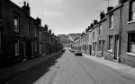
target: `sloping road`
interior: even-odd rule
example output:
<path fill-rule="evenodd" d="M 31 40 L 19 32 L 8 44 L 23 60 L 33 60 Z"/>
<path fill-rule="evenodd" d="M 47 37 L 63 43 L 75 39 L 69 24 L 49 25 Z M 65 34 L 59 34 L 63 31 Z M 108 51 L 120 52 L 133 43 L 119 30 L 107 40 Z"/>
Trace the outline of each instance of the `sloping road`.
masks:
<path fill-rule="evenodd" d="M 131 78 L 128 77 L 130 76 L 122 75 L 119 72 L 112 69 L 104 65 L 94 61 L 86 58 L 84 57 L 80 57 L 76 56 L 68 51 L 66 51 L 64 55 L 59 59 L 55 66 L 52 67 L 49 72 L 36 81 L 35 82 L 34 84 L 135 84 L 135 80 Z"/>

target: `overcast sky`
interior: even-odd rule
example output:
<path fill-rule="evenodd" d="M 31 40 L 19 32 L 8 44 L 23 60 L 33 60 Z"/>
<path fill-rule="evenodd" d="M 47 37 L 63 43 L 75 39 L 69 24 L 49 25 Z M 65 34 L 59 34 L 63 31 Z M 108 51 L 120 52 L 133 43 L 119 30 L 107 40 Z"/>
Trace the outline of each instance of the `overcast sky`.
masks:
<path fill-rule="evenodd" d="M 86 29 L 89 24 L 94 20 L 92 19 L 97 19 L 99 16 L 100 11 L 105 10 L 107 6 L 107 4 L 106 0 L 11 0 L 13 1 L 19 5 L 21 6 L 23 3 L 23 1 L 28 1 L 30 3 L 31 11 L 31 15 L 34 17 L 40 17 L 42 20 L 42 24 L 48 24 L 50 29 L 56 34 L 61 34 L 76 33 L 80 33 Z M 110 4 L 112 5 L 116 5 L 117 1 L 118 0 L 110 0 Z"/>

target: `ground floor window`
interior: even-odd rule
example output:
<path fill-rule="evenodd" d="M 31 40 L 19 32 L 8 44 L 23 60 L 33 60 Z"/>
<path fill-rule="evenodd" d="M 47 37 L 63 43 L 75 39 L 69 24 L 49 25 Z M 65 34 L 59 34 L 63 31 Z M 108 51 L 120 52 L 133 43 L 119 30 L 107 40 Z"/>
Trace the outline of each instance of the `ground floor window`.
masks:
<path fill-rule="evenodd" d="M 2 42 L 1 44 L 2 41 L 2 34 L 0 30 L 0 49 L 1 47 Z"/>
<path fill-rule="evenodd" d="M 128 52 L 130 52 L 135 53 L 135 32 L 133 33 L 129 33 L 128 36 L 128 50 L 127 48 Z"/>
<path fill-rule="evenodd" d="M 35 42 L 35 52 L 37 52 L 37 42 Z"/>
<path fill-rule="evenodd" d="M 99 40 L 99 44 L 98 49 L 100 52 L 102 49 L 102 42 L 103 41 Z"/>
<path fill-rule="evenodd" d="M 112 51 L 113 49 L 113 36 L 111 36 L 113 35 L 109 36 L 109 41 L 108 46 L 108 50 Z"/>
<path fill-rule="evenodd" d="M 19 56 L 19 39 L 15 44 L 15 56 Z"/>

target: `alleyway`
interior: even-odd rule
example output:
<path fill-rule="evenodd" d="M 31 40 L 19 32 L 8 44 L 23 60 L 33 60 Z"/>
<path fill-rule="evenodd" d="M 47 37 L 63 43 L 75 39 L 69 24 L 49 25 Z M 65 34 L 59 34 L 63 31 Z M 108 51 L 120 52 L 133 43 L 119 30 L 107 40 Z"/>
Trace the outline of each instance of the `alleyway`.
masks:
<path fill-rule="evenodd" d="M 68 51 L 66 51 L 64 55 L 64 56 L 61 57 L 55 65 L 55 66 L 52 67 L 49 72 L 36 81 L 35 82 L 34 84 L 135 84 L 135 80 L 131 78 L 127 75 L 120 75 L 122 74 L 104 65 L 89 59 L 84 57 L 78 57 Z"/>

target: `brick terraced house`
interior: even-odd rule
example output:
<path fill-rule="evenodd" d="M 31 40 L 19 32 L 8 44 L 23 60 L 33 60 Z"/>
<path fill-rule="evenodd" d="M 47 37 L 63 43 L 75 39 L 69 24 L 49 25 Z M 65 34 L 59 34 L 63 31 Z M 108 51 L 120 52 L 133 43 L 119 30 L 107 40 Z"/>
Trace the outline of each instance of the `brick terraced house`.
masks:
<path fill-rule="evenodd" d="M 0 65 L 12 63 L 18 61 L 22 61 L 22 59 L 30 59 L 37 55 L 38 55 L 39 51 L 39 45 L 38 47 L 39 41 L 39 30 L 41 26 L 41 20 L 39 18 L 35 19 L 30 16 L 30 8 L 28 3 L 24 2 L 24 5 L 21 7 L 18 6 L 9 0 L 0 0 L 0 63 L 1 61 Z"/>
<path fill-rule="evenodd" d="M 84 33 L 87 33 L 83 35 L 88 35 L 88 46 L 87 44 L 89 51 L 88 49 L 90 55 L 97 56 L 102 56 L 106 59 L 127 64 L 135 67 L 135 0 L 119 0 L 119 5 L 115 7 L 108 7 L 106 13 L 101 13 L 100 16 L 100 21 L 99 21 L 95 24 L 90 24 L 93 26 L 89 26 L 87 32 Z M 85 43 L 87 42 L 81 42 L 77 44 Z M 79 39 L 84 39 L 82 38 L 86 36 L 84 36 Z M 87 40 L 83 40 L 81 41 L 85 41 Z M 74 46 L 73 44 L 72 46 Z"/>

